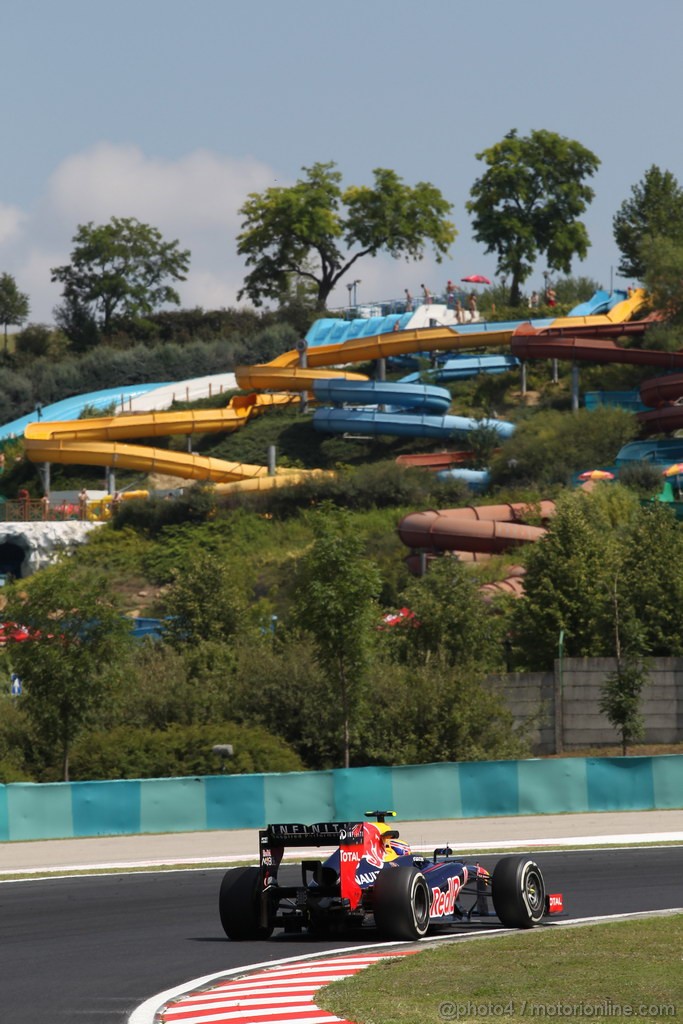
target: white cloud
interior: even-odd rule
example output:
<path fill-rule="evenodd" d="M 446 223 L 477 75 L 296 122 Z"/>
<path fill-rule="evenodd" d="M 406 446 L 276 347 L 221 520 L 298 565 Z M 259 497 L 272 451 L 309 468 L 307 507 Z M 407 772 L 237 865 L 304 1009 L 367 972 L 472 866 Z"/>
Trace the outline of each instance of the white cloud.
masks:
<path fill-rule="evenodd" d="M 0 244 L 6 240 L 2 253 L 3 264 L 11 263 L 19 287 L 30 294 L 32 321 L 51 321 L 53 308 L 60 298 L 59 287 L 50 283 L 50 268 L 68 262 L 72 238 L 80 223 L 107 223 L 112 216 L 134 217 L 157 228 L 166 240 L 178 239 L 181 246 L 192 251 L 189 278 L 178 287 L 183 306 L 211 308 L 234 305 L 244 276 L 244 267 L 236 252 L 236 237 L 241 226 L 238 211 L 249 192 L 261 191 L 273 183 L 276 176 L 271 167 L 252 159 L 234 159 L 199 149 L 176 160 L 163 160 L 146 156 L 137 146 L 103 143 L 65 159 L 55 170 L 30 214 L 0 205 Z"/>
<path fill-rule="evenodd" d="M 24 215 L 18 207 L 0 203 L 0 246 L 3 246 L 10 242 L 19 234 Z"/>
<path fill-rule="evenodd" d="M 236 159 L 201 149 L 172 160 L 149 157 L 138 146 L 104 142 L 63 159 L 46 182 L 44 190 L 28 211 L 0 205 L 0 270 L 8 270 L 15 276 L 18 287 L 29 295 L 32 322 L 51 322 L 54 308 L 61 300 L 60 286 L 50 282 L 50 268 L 68 263 L 74 234 L 80 223 L 106 224 L 112 216 L 134 217 L 157 228 L 166 240 L 178 239 L 180 246 L 191 251 L 189 278 L 177 286 L 183 307 L 211 309 L 234 306 L 245 275 L 245 266 L 236 253 L 236 237 L 240 229 L 239 209 L 250 192 L 260 192 L 273 184 L 288 185 L 272 167 L 253 159 Z M 429 250 L 423 262 L 412 263 L 383 256 L 358 262 L 342 280 L 330 298 L 330 306 L 348 306 L 347 282 L 360 278 L 356 293 L 357 301 L 364 304 L 401 297 L 406 286 L 417 297 L 422 280 L 435 292 L 453 272 L 437 266 Z"/>

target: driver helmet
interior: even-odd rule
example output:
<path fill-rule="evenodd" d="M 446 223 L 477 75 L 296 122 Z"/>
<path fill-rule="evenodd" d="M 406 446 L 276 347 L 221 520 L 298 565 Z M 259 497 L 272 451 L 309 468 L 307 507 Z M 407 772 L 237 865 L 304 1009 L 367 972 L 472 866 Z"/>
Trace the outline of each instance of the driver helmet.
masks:
<path fill-rule="evenodd" d="M 382 843 L 384 850 L 384 862 L 394 861 L 397 857 L 411 853 L 409 845 L 403 842 L 399 841 L 399 831 L 384 822 L 376 823 L 382 838 Z"/>

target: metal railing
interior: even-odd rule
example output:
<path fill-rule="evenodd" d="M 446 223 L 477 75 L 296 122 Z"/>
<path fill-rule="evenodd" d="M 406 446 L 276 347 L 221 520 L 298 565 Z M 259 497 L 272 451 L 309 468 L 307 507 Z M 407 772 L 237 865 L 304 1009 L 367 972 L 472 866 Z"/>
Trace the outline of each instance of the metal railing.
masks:
<path fill-rule="evenodd" d="M 37 500 L 29 499 L 10 500 L 0 503 L 0 522 L 46 522 L 69 521 L 88 521 L 87 503 L 71 503 L 65 502 L 53 505 L 46 498 Z"/>

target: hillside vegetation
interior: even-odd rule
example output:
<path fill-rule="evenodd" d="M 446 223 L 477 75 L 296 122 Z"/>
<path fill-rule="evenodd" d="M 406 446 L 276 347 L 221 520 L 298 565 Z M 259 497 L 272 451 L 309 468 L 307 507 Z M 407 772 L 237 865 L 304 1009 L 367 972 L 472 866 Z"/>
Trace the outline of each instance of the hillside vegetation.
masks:
<path fill-rule="evenodd" d="M 571 489 L 575 472 L 611 463 L 622 445 L 638 432 L 632 414 L 610 407 L 571 415 L 567 375 L 553 385 L 548 365 L 538 363 L 529 374 L 530 395 L 521 396 L 516 372 L 451 386 L 453 410 L 508 418 L 518 423 L 516 434 L 495 453 L 480 444 L 477 459 L 491 465 L 492 485 L 477 503 L 560 497 L 558 537 L 564 529 L 569 545 L 555 545 L 545 562 L 528 549 L 470 567 L 452 558 L 439 559 L 422 580 L 410 575 L 395 527 L 404 514 L 422 509 L 457 507 L 475 500 L 463 484 L 395 464 L 399 453 L 438 449 L 434 442 L 325 436 L 314 431 L 307 416 L 291 411 L 271 411 L 237 433 L 193 437 L 193 450 L 226 459 L 265 464 L 269 445 L 276 445 L 280 465 L 334 469 L 334 476 L 270 492 L 217 495 L 210 489 L 189 486 L 177 500 L 130 501 L 65 562 L 5 589 L 6 616 L 33 628 L 33 639 L 0 651 L 5 676 L 15 670 L 25 683 L 22 698 L 0 697 L 0 781 L 147 777 L 220 771 L 211 749 L 216 742 L 234 744 L 236 754 L 227 771 L 273 771 L 366 764 L 393 764 L 522 756 L 530 752 L 524 728 L 515 728 L 501 696 L 483 684 L 488 674 L 551 665 L 560 628 L 566 628 L 566 652 L 614 653 L 616 642 L 636 656 L 679 651 L 681 597 L 661 569 L 678 555 L 679 529 L 667 511 L 639 501 L 659 490 L 659 480 L 646 474 L 587 496 Z M 169 621 L 163 641 L 132 641 L 125 630 L 93 646 L 86 674 L 72 670 L 82 656 L 85 630 L 106 616 L 155 615 Z M 509 562 L 528 562 L 528 600 L 483 602 L 480 584 L 504 576 Z M 17 448 L 0 481 L 5 496 L 26 485 L 39 495 L 37 472 Z M 54 466 L 52 486 L 57 489 L 100 483 L 100 470 Z M 634 372 L 585 367 L 581 382 L 628 386 Z M 404 606 L 415 615 L 390 628 L 383 618 Z M 631 567 L 627 556 L 635 541 L 647 557 Z M 195 359 L 197 343 L 210 346 L 218 359 L 219 342 L 192 343 L 183 354 Z M 145 485 L 137 476 L 119 473 L 117 484 Z M 282 351 L 286 327 L 270 325 Z M 249 355 L 268 358 L 264 337 Z M 160 360 L 165 344 L 147 350 Z M 615 586 L 622 601 L 615 619 Z M 585 570 L 567 574 L 582 559 Z M 167 442 L 184 448 L 185 438 Z"/>

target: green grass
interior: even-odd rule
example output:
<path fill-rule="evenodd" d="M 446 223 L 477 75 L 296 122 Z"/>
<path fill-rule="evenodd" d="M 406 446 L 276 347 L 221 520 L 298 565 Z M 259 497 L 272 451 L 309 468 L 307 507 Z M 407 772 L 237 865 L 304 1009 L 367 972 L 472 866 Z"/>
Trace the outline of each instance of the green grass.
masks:
<path fill-rule="evenodd" d="M 549 1018 L 587 1018 L 593 1021 L 611 1020 L 616 1017 L 638 1019 L 660 1018 L 669 1019 L 683 1016 L 683 915 L 566 928 L 542 928 L 489 939 L 482 943 L 450 943 L 409 956 L 383 961 L 351 979 L 327 987 L 316 998 L 317 1004 L 345 1019 L 364 1024 L 437 1024 L 441 1021 L 495 1019 L 517 1022 Z"/>

